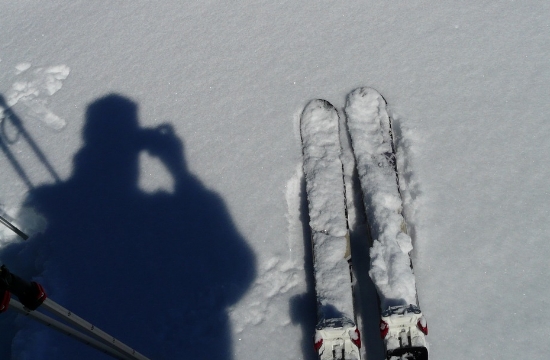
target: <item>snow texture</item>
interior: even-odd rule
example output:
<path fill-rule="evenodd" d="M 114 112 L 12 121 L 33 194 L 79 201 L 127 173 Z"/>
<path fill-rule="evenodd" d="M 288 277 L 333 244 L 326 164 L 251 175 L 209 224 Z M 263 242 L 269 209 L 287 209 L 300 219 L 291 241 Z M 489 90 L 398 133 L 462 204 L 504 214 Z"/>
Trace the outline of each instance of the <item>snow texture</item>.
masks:
<path fill-rule="evenodd" d="M 359 88 L 349 94 L 345 109 L 363 195 L 364 203 L 373 241 L 371 252 L 371 268 L 369 273 L 379 292 L 381 309 L 385 310 L 388 306 L 416 304 L 417 300 L 415 281 L 409 254 L 412 249 L 412 241 L 406 230 L 406 225 L 402 213 L 402 204 L 394 164 L 395 160 L 390 132 L 390 121 L 386 108 L 386 102 L 375 89 L 368 88 Z"/>
<path fill-rule="evenodd" d="M 332 236 L 343 237 L 347 232 L 345 209 L 345 199 L 343 183 L 342 166 L 340 158 L 341 150 L 339 136 L 338 114 L 332 105 L 323 100 L 313 100 L 305 107 L 302 115 L 301 128 L 304 158 L 304 167 L 309 205 L 310 225 L 314 232 L 323 232 Z"/>
<path fill-rule="evenodd" d="M 156 360 L 191 358 L 193 354 L 180 355 L 179 342 L 199 340 L 210 353 L 201 358 L 232 360 L 315 359 L 312 340 L 317 317 L 304 180 L 295 168 L 303 162 L 298 120 L 306 102 L 320 97 L 343 109 L 347 93 L 360 86 L 376 87 L 391 106 L 405 216 L 414 247 L 412 254 L 419 299 L 430 326 L 430 358 L 451 360 L 537 358 L 550 352 L 550 288 L 548 284 L 550 244 L 550 101 L 550 4 L 547 0 L 503 1 L 265 1 L 69 1 L 0 1 L 0 95 L 11 120 L 0 120 L 0 213 L 32 236 L 24 243 L 5 228 L 0 230 L 0 260 L 14 271 L 43 283 L 52 299 Z M 120 138 L 169 124 L 182 147 L 187 173 L 198 181 L 181 196 L 181 184 L 160 158 L 143 149 L 133 159 L 136 201 L 107 202 L 108 208 L 92 208 L 111 194 L 109 182 L 90 169 L 88 182 L 73 181 L 90 162 L 80 160 L 81 150 L 90 146 L 83 136 L 89 105 L 113 92 L 139 105 L 139 125 Z M 0 359 L 108 359 L 98 352 L 8 311 L 0 316 Z M 354 262 L 360 307 L 364 314 L 360 328 L 367 360 L 384 359 L 377 300 L 367 301 L 363 293 L 377 293 L 368 276 L 369 252 L 350 216 Z M 36 190 L 71 180 L 63 199 L 52 199 L 61 212 L 44 212 L 29 203 Z M 251 272 L 238 281 L 239 270 L 217 270 L 205 248 L 212 249 L 224 239 L 230 243 L 223 251 L 234 267 L 244 267 Z M 200 282 L 217 273 L 240 284 L 241 291 L 227 299 L 207 294 L 224 294 Z M 185 303 L 186 309 L 164 305 L 183 291 L 209 301 Z M 225 322 L 223 329 L 214 326 L 191 330 L 192 322 L 204 315 Z M 187 216 L 203 219 L 189 242 Z M 207 203 L 189 198 L 194 191 L 218 199 Z M 80 230 L 59 237 L 62 222 Z M 166 227 L 161 232 L 142 214 L 151 215 Z M 25 88 L 34 89 L 9 108 L 6 101 L 27 93 Z M 247 252 L 240 260 L 234 246 Z M 363 224 L 362 210 L 355 216 Z M 148 286 L 152 277 L 158 288 Z"/>
<path fill-rule="evenodd" d="M 323 100 L 312 100 L 304 109 L 301 120 L 301 131 L 303 146 L 303 160 L 312 235 L 315 282 L 318 306 L 318 322 L 332 318 L 341 318 L 354 319 L 353 302 L 350 272 L 348 263 L 349 257 L 349 238 L 347 226 L 342 165 L 340 158 L 341 150 L 339 138 L 339 118 L 336 109 L 330 104 Z"/>
<path fill-rule="evenodd" d="M 12 107 L 19 103 L 28 108 L 28 115 L 43 122 L 49 127 L 58 131 L 62 129 L 66 126 L 66 121 L 55 114 L 47 108 L 48 98 L 60 90 L 63 82 L 70 74 L 70 68 L 65 65 L 60 65 L 43 68 L 37 68 L 27 73 L 33 64 L 28 63 L 21 63 L 16 65 L 16 72 L 18 79 L 12 86 L 12 88 L 7 97 L 7 106 Z"/>

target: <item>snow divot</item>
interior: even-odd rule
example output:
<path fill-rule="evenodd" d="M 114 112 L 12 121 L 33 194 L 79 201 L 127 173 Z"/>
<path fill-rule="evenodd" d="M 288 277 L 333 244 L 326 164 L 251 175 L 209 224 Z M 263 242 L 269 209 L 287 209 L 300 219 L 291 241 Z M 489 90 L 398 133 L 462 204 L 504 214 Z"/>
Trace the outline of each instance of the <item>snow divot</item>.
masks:
<path fill-rule="evenodd" d="M 284 316 L 279 312 L 277 312 L 275 304 L 287 293 L 303 281 L 300 276 L 301 269 L 297 268 L 293 261 L 290 260 L 282 261 L 280 257 L 275 256 L 263 261 L 258 276 L 252 289 L 243 300 L 247 304 L 244 306 L 234 307 L 229 310 L 229 312 L 234 328 L 237 333 L 243 332 L 247 327 L 259 325 L 265 321 L 274 322 L 279 322 L 280 327 L 291 322 L 290 315 Z"/>
<path fill-rule="evenodd" d="M 33 67 L 31 63 L 24 62 L 19 64 L 15 67 L 18 78 L 7 95 L 7 105 L 12 107 L 18 104 L 22 105 L 25 116 L 33 118 L 42 122 L 50 128 L 58 131 L 63 129 L 66 125 L 66 121 L 54 113 L 48 108 L 49 98 L 62 88 L 63 81 L 67 78 L 70 73 L 70 68 L 65 65 L 60 65 L 48 67 L 41 67 L 30 70 Z"/>
<path fill-rule="evenodd" d="M 16 74 L 18 75 L 24 72 L 29 69 L 32 65 L 31 63 L 23 62 L 25 63 L 20 63 L 16 65 Z"/>

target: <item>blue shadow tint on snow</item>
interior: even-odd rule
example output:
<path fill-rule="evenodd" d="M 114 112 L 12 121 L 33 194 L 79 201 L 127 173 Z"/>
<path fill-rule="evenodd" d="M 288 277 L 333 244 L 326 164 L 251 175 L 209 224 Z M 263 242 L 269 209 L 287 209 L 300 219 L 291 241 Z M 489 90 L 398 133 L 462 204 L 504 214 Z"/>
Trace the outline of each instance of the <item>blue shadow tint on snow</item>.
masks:
<path fill-rule="evenodd" d="M 301 180 L 300 205 L 300 216 L 303 230 L 304 248 L 304 266 L 306 282 L 306 293 L 295 295 L 290 300 L 290 312 L 292 323 L 301 325 L 302 333 L 302 351 L 304 360 L 317 360 L 318 356 L 314 348 L 314 340 L 316 321 L 316 302 L 315 283 L 313 265 L 313 258 L 311 238 L 311 232 L 309 224 L 309 218 L 305 178 L 303 176 Z"/>
<path fill-rule="evenodd" d="M 2 259 L 13 271 L 39 279 L 54 300 L 152 359 L 232 359 L 231 334 L 227 308 L 236 303 L 250 286 L 256 274 L 255 256 L 233 223 L 222 199 L 215 193 L 207 189 L 186 168 L 182 142 L 174 133 L 170 125 L 163 125 L 157 128 L 139 128 L 136 104 L 123 96 L 109 95 L 94 102 L 88 107 L 83 131 L 84 145 L 74 158 L 74 170 L 70 179 L 30 191 L 26 204 L 36 210 L 48 220 L 47 230 L 23 244 L 10 247 L 3 252 Z M 32 331 L 42 325 L 30 325 L 16 336 L 14 346 L 17 350 L 40 341 L 42 335 L 55 337 L 55 347 L 44 349 L 44 359 L 100 359 L 103 355 L 61 335 Z M 138 187 L 138 157 L 142 150 L 161 160 L 175 180 L 174 193 L 144 193 Z"/>
<path fill-rule="evenodd" d="M 34 187 L 26 172 L 14 153 L 10 148 L 11 144 L 15 143 L 22 138 L 31 150 L 33 154 L 41 162 L 44 167 L 50 174 L 54 180 L 59 181 L 59 177 L 47 159 L 45 155 L 41 150 L 25 128 L 22 121 L 7 104 L 4 97 L 0 93 L 0 149 L 10 164 L 12 168 L 29 189 L 33 189 Z M 10 132 L 14 134 L 10 136 Z"/>

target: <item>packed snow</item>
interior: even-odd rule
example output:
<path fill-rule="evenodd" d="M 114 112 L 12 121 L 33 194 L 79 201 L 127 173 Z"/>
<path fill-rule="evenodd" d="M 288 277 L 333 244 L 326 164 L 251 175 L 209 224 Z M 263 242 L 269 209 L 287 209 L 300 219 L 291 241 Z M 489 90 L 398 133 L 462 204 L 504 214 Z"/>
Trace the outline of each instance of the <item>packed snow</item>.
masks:
<path fill-rule="evenodd" d="M 52 0 L 44 3 L 9 1 L 0 4 L 0 90 L 2 110 L 0 152 L 0 214 L 32 236 L 25 243 L 0 226 L 1 261 L 15 272 L 43 283 L 51 298 L 153 359 L 200 358 L 225 359 L 316 359 L 312 344 L 316 317 L 311 245 L 305 197 L 299 124 L 300 113 L 311 99 L 324 98 L 341 110 L 350 91 L 364 85 L 377 89 L 387 101 L 394 126 L 405 215 L 414 248 L 412 252 L 419 300 L 430 327 L 430 355 L 432 359 L 535 358 L 550 351 L 547 275 L 550 271 L 549 252 L 550 125 L 548 121 L 550 84 L 550 3 L 541 0 L 456 2 L 450 1 L 365 2 L 287 1 L 116 2 Z M 10 311 L 0 315 L 0 359 L 101 359 L 107 356 Z M 350 225 L 365 359 L 383 359 L 376 292 L 369 278 L 369 254 L 361 213 L 351 213 Z M 345 152 L 346 179 L 353 175 Z"/>

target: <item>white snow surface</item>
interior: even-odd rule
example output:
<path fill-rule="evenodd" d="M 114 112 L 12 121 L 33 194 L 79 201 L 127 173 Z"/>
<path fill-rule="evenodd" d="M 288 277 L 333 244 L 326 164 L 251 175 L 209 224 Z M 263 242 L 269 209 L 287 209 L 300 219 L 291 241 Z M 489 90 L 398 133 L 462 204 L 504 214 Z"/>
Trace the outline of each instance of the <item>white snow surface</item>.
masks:
<path fill-rule="evenodd" d="M 313 100 L 305 106 L 301 118 L 301 133 L 303 148 L 304 175 L 308 201 L 309 215 L 309 220 L 312 236 L 313 267 L 317 300 L 319 322 L 333 318 L 344 318 L 355 321 L 353 305 L 352 286 L 348 261 L 350 257 L 349 238 L 346 216 L 344 187 L 339 136 L 339 119 L 337 111 L 330 103 L 322 100 Z"/>
<path fill-rule="evenodd" d="M 299 115 L 309 100 L 322 97 L 341 109 L 349 92 L 361 86 L 375 87 L 386 99 L 394 121 L 405 214 L 414 246 L 413 257 L 419 300 L 430 327 L 429 341 L 431 359 L 534 358 L 550 352 L 550 314 L 548 310 L 550 166 L 550 61 L 550 3 L 542 0 L 511 1 L 306 1 L 118 1 L 53 1 L 5 1 L 0 4 L 0 90 L 5 102 L 3 112 L 15 115 L 15 122 L 2 120 L 2 143 L 8 145 L 0 153 L 0 213 L 32 235 L 25 244 L 0 227 L 2 250 L 0 260 L 14 271 L 42 282 L 51 298 L 153 359 L 199 358 L 186 343 L 201 344 L 203 358 L 239 359 L 315 359 L 312 344 L 316 308 L 304 201 Z M 102 359 L 101 353 L 9 312 L 1 315 L 0 359 Z M 117 94 L 120 105 L 131 101 L 138 109 L 119 129 L 95 128 L 87 120 L 102 118 L 89 111 L 109 94 Z M 382 359 L 377 315 L 363 317 L 362 338 L 367 359 Z M 368 287 L 365 270 L 357 276 L 360 291 Z M 379 310 L 360 299 L 363 315 Z M 354 269 L 365 269 L 356 256 Z M 7 109 L 7 100 L 18 102 Z"/>
<path fill-rule="evenodd" d="M 345 111 L 362 190 L 366 214 L 369 223 L 373 243 L 370 251 L 371 263 L 369 274 L 378 290 L 380 300 L 381 312 L 391 306 L 416 304 L 417 300 L 415 280 L 409 255 L 412 250 L 412 241 L 406 230 L 406 224 L 402 214 L 403 207 L 395 171 L 388 157 L 393 156 L 392 140 L 390 133 L 390 121 L 386 108 L 386 102 L 377 91 L 371 88 L 360 88 L 353 91 L 348 95 Z"/>

